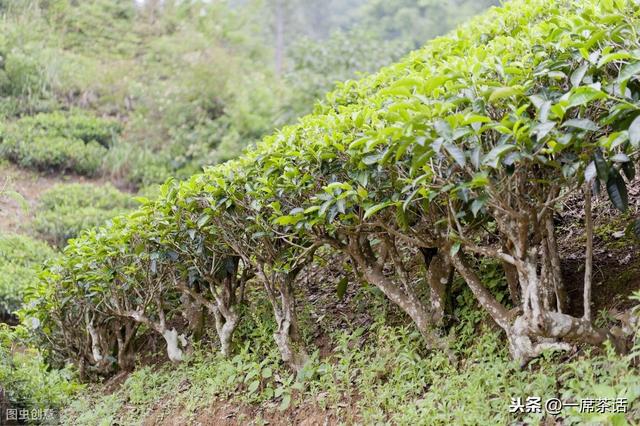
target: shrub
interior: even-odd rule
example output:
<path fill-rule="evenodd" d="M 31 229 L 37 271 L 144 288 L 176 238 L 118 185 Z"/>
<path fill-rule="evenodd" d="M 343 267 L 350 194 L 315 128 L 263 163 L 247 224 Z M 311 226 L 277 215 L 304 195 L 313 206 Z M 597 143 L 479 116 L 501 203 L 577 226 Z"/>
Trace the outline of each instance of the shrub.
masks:
<path fill-rule="evenodd" d="M 81 113 L 63 114 L 59 112 L 45 114 L 40 114 L 33 116 L 21 118 L 17 123 L 21 133 L 32 137 L 38 135 L 49 137 L 57 136 L 72 140 L 76 139 L 81 140 L 87 143 L 94 141 L 108 149 L 113 143 L 115 138 L 121 129 L 121 125 L 117 121 L 102 119 Z"/>
<path fill-rule="evenodd" d="M 5 315 L 13 312 L 21 306 L 25 289 L 37 280 L 37 269 L 42 267 L 46 260 L 55 257 L 55 252 L 45 243 L 20 235 L 0 235 L 0 313 Z"/>
<path fill-rule="evenodd" d="M 96 174 L 100 167 L 103 158 L 107 150 L 95 142 L 85 143 L 79 140 L 71 140 L 58 137 L 50 138 L 38 137 L 28 141 L 24 140 L 6 139 L 2 146 L 3 156 L 23 167 L 32 168 L 43 171 L 75 172 L 79 174 L 91 176 Z"/>
<path fill-rule="evenodd" d="M 118 215 L 134 207 L 136 203 L 130 194 L 121 192 L 110 184 L 99 186 L 91 184 L 73 183 L 75 184 L 59 184 L 50 189 L 41 196 L 33 224 L 35 230 L 43 238 L 59 246 L 63 245 L 69 239 L 78 235 L 81 230 L 97 226 Z"/>
<path fill-rule="evenodd" d="M 45 413 L 55 421 L 58 417 L 58 411 L 80 387 L 73 379 L 73 371 L 69 368 L 58 370 L 49 370 L 41 353 L 26 341 L 28 334 L 23 327 L 12 328 L 0 322 L 0 391 L 0 414 L 4 420 L 8 418 L 5 409 L 29 410 L 30 416 L 37 417 L 32 413 L 32 409 L 41 417 L 45 416 L 44 410 L 52 410 Z M 45 424 L 54 424 L 47 421 Z"/>
<path fill-rule="evenodd" d="M 58 113 L 51 114 L 41 114 L 31 117 L 25 117 L 6 127 L 2 135 L 2 143 L 0 147 L 0 154 L 6 158 L 24 167 L 37 169 L 43 171 L 73 172 L 84 175 L 95 175 L 100 168 L 107 152 L 120 128 L 116 122 L 83 115 L 65 115 Z"/>
<path fill-rule="evenodd" d="M 144 186 L 152 184 L 158 184 L 164 182 L 168 176 L 176 172 L 170 167 L 171 157 L 165 153 L 121 141 L 111 148 L 104 160 L 103 169 L 104 173 L 116 178 L 124 178 L 133 185 L 140 186 Z"/>

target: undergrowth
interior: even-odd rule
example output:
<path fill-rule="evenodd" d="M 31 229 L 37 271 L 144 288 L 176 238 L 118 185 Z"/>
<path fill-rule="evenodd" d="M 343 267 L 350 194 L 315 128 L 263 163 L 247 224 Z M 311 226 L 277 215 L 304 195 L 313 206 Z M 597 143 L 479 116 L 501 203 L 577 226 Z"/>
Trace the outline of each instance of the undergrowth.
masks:
<path fill-rule="evenodd" d="M 330 356 L 322 357 L 316 351 L 307 367 L 297 377 L 280 364 L 276 347 L 270 343 L 273 326 L 264 305 L 245 320 L 240 333 L 250 333 L 255 341 L 238 348 L 234 357 L 225 360 L 208 346 L 197 347 L 186 362 L 178 365 L 142 366 L 133 373 L 112 393 L 105 395 L 102 384 L 71 403 L 63 414 L 66 424 L 80 425 L 139 424 L 152 418 L 154 424 L 167 419 L 189 425 L 221 404 L 227 403 L 240 408 L 235 419 L 243 424 L 267 424 L 270 414 L 290 415 L 294 407 L 307 406 L 343 424 L 455 425 L 538 424 L 545 419 L 546 412 L 510 414 L 511 398 L 540 397 L 543 402 L 550 398 L 558 398 L 565 402 L 575 402 L 583 398 L 628 398 L 628 413 L 579 413 L 577 408 L 565 408 L 556 418 L 569 425 L 587 423 L 625 425 L 640 419 L 640 375 L 636 368 L 630 367 L 633 354 L 619 357 L 610 347 L 600 353 L 579 351 L 569 356 L 548 354 L 522 369 L 509 358 L 502 342 L 504 337 L 486 322 L 486 318 L 474 316 L 474 307 L 458 311 L 461 321 L 451 332 L 456 337 L 454 346 L 460 361 L 454 366 L 444 353 L 426 351 L 417 332 L 410 327 L 389 325 L 381 313 L 369 326 L 350 330 L 335 330 L 330 334 L 332 350 Z"/>
<path fill-rule="evenodd" d="M 5 413 L 5 409 L 20 410 L 28 410 L 30 419 L 33 412 L 41 413 L 45 410 L 51 411 L 52 416 L 46 424 L 53 424 L 56 420 L 59 408 L 68 403 L 69 398 L 84 387 L 73 380 L 74 374 L 72 367 L 59 370 L 48 368 L 45 358 L 41 352 L 29 344 L 29 334 L 24 327 L 10 327 L 5 324 L 0 323 L 0 406 L 1 424 L 10 417 Z"/>
<path fill-rule="evenodd" d="M 7 315 L 18 309 L 21 306 L 25 288 L 37 278 L 37 267 L 41 267 L 47 259 L 53 258 L 55 254 L 52 248 L 45 243 L 25 236 L 9 234 L 0 235 L 0 315 Z"/>

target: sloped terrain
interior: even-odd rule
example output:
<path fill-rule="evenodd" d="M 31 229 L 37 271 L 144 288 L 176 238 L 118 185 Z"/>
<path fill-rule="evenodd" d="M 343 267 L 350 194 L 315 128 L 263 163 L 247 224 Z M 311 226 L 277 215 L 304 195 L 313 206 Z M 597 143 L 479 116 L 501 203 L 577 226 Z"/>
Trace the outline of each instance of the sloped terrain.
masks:
<path fill-rule="evenodd" d="M 114 188 L 74 185 L 50 188 L 40 195 L 36 230 L 62 249 L 23 289 L 25 303 L 17 312 L 22 325 L 0 328 L 3 356 L 12 362 L 0 365 L 0 380 L 20 390 L 9 396 L 19 404 L 32 405 L 23 395 L 55 400 L 64 424 L 431 424 L 516 425 L 635 424 L 640 420 L 639 326 L 640 272 L 640 187 L 637 176 L 640 153 L 640 4 L 631 0 L 526 0 L 504 3 L 373 75 L 340 84 L 312 113 L 266 137 L 234 159 L 203 170 L 184 180 L 172 179 L 129 204 L 127 196 Z M 93 177 L 97 165 L 86 152 L 112 153 L 120 134 L 112 120 L 73 113 L 18 118 L 6 128 L 4 147 L 9 159 L 41 169 L 76 170 Z M 50 147 L 42 135 L 65 147 L 60 158 L 29 155 L 28 142 L 43 153 Z M 88 210 L 101 226 L 83 226 L 74 215 Z M 49 380 L 56 386 L 37 394 L 38 383 Z M 59 387 L 70 397 L 61 403 L 52 392 Z M 598 410 L 584 408 L 592 397 L 600 402 Z M 561 401 L 557 411 L 548 401 Z"/>

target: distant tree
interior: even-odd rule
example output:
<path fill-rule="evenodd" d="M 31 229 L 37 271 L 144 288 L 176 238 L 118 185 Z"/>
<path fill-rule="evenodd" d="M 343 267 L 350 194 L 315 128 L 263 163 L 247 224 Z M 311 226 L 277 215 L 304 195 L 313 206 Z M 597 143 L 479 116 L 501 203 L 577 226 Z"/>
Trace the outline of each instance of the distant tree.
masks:
<path fill-rule="evenodd" d="M 369 0 L 360 8 L 357 18 L 363 25 L 378 31 L 381 38 L 385 40 L 401 40 L 407 48 L 412 49 L 420 47 L 429 39 L 443 34 L 461 22 L 489 7 L 500 4 L 500 0 L 376 0 Z"/>
<path fill-rule="evenodd" d="M 286 85 L 289 91 L 289 96 L 283 107 L 284 109 L 280 119 L 285 122 L 292 121 L 297 117 L 311 111 L 316 102 L 323 99 L 325 93 L 329 91 L 337 82 L 354 78 L 360 73 L 369 73 L 393 62 L 406 52 L 397 42 L 391 41 L 387 42 L 379 40 L 371 31 L 359 27 L 349 31 L 336 31 L 327 40 L 317 41 L 307 37 L 299 40 L 289 49 L 290 68 L 285 77 Z"/>
<path fill-rule="evenodd" d="M 372 72 L 397 60 L 411 50 L 419 47 L 431 38 L 443 34 L 460 22 L 490 6 L 498 4 L 498 0 L 447 0 L 443 1 L 433 0 L 354 0 L 342 3 L 332 2 L 321 4 L 315 0 L 287 0 L 289 14 L 298 13 L 293 20 L 295 26 L 284 31 L 284 33 L 297 33 L 298 37 L 288 37 L 287 46 L 288 71 L 284 75 L 289 95 L 280 118 L 280 122 L 291 122 L 297 117 L 311 111 L 315 102 L 319 101 L 337 82 L 355 78 L 360 73 Z M 284 57 L 279 56 L 278 68 L 283 66 Z M 320 13 L 320 7 L 324 7 L 325 13 Z M 328 27 L 335 30 L 327 32 Z"/>

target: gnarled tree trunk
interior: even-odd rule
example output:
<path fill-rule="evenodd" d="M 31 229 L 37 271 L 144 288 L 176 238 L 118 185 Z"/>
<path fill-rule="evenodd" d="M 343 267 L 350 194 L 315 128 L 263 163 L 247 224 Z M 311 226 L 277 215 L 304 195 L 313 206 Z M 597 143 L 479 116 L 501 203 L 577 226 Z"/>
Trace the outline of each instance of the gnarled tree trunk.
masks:
<path fill-rule="evenodd" d="M 305 348 L 297 321 L 295 301 L 294 286 L 295 280 L 301 268 L 288 272 L 273 271 L 269 273 L 265 270 L 263 264 L 260 267 L 260 275 L 266 291 L 273 308 L 277 326 L 277 330 L 274 334 L 274 339 L 277 345 L 283 361 L 292 369 L 297 372 L 301 370 L 307 362 L 309 358 Z"/>
<path fill-rule="evenodd" d="M 220 309 L 220 306 L 217 306 L 213 313 L 216 325 L 216 329 L 221 345 L 221 352 L 226 358 L 231 354 L 232 338 L 234 332 L 238 324 L 240 317 L 234 306 L 223 308 L 224 315 Z"/>
<path fill-rule="evenodd" d="M 183 297 L 187 298 L 195 305 L 206 308 L 214 318 L 216 330 L 221 346 L 221 353 L 226 357 L 232 353 L 232 336 L 240 321 L 240 315 L 238 311 L 238 305 L 243 297 L 246 282 L 250 277 L 245 266 L 241 273 L 239 273 L 240 258 L 236 256 L 229 256 L 225 260 L 221 271 L 203 277 L 208 285 L 210 293 L 214 300 L 210 300 L 203 295 L 199 288 L 189 286 L 174 278 L 175 286 L 183 293 Z"/>
<path fill-rule="evenodd" d="M 441 251 L 436 248 L 421 248 L 427 270 L 427 280 L 430 290 L 431 316 L 433 324 L 439 327 L 443 326 L 446 309 L 447 310 L 449 290 L 453 276 L 453 268 L 448 257 Z"/>
<path fill-rule="evenodd" d="M 179 334 L 177 330 L 174 328 L 169 329 L 166 324 L 165 314 L 160 300 L 156 300 L 159 318 L 158 321 L 154 321 L 145 315 L 143 311 L 139 310 L 134 311 L 122 312 L 121 315 L 132 318 L 137 322 L 145 325 L 154 330 L 162 336 L 166 343 L 166 350 L 169 359 L 174 362 L 179 362 L 183 360 L 184 355 L 183 348 L 186 348 L 188 343 L 183 335 Z"/>
<path fill-rule="evenodd" d="M 517 318 L 511 319 L 504 306 L 499 303 L 484 286 L 460 253 L 453 256 L 453 262 L 456 269 L 463 277 L 480 303 L 507 334 L 512 356 L 525 364 L 546 349 L 570 350 L 572 342 L 599 345 L 608 340 L 612 340 L 615 346 L 620 346 L 611 333 L 593 326 L 589 313 L 591 277 L 590 263 L 591 249 L 591 215 L 589 202 L 587 202 L 587 267 L 585 273 L 585 315 L 580 319 L 564 313 L 567 304 L 566 295 L 561 275 L 560 262 L 555 239 L 551 213 L 541 208 L 528 211 L 503 209 L 507 213 L 499 212 L 494 215 L 502 235 L 508 242 L 501 251 L 467 245 L 478 254 L 489 254 L 510 265 L 508 269 L 517 273 L 517 278 L 520 288 L 521 301 Z"/>
<path fill-rule="evenodd" d="M 433 315 L 419 297 L 416 291 L 407 280 L 406 273 L 397 256 L 393 262 L 396 269 L 396 275 L 402 276 L 396 279 L 386 276 L 383 271 L 384 263 L 384 255 L 379 260 L 374 252 L 366 235 L 351 235 L 349 239 L 349 243 L 346 250 L 366 280 L 377 287 L 395 304 L 412 319 L 416 327 L 429 347 L 446 351 L 451 359 L 455 359 L 446 342 L 434 332 L 435 323 Z M 442 296 L 442 306 L 444 306 L 444 296 Z M 442 291 L 439 285 L 437 291 Z"/>
<path fill-rule="evenodd" d="M 108 321 L 101 320 L 94 314 L 90 314 L 85 310 L 85 326 L 89 338 L 91 353 L 89 365 L 91 369 L 101 374 L 107 374 L 113 370 L 114 366 L 109 356 L 113 353 L 117 345 L 116 337 L 112 330 L 112 324 Z"/>

